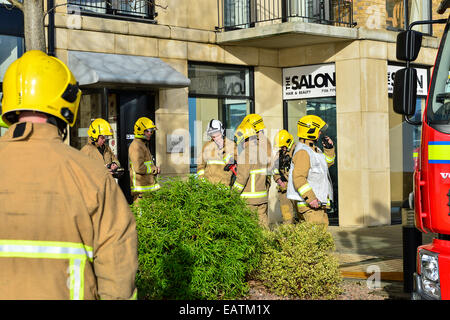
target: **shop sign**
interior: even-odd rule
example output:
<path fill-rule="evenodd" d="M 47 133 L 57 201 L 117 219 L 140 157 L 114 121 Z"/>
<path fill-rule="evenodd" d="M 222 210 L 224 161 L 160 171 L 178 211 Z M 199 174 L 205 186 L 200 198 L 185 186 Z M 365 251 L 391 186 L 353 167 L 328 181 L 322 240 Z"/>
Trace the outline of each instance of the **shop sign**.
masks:
<path fill-rule="evenodd" d="M 428 90 L 428 70 L 425 68 L 415 68 L 417 71 L 418 80 L 417 81 L 417 95 L 420 96 L 427 96 Z M 404 66 L 390 65 L 388 65 L 388 93 L 391 94 L 393 93 L 393 88 L 394 84 L 395 74 L 398 70 L 404 68 Z"/>
<path fill-rule="evenodd" d="M 283 99 L 286 100 L 324 97 L 336 96 L 336 81 L 335 66 L 333 62 L 332 64 L 323 64 L 298 67 L 286 68 L 283 69 Z"/>

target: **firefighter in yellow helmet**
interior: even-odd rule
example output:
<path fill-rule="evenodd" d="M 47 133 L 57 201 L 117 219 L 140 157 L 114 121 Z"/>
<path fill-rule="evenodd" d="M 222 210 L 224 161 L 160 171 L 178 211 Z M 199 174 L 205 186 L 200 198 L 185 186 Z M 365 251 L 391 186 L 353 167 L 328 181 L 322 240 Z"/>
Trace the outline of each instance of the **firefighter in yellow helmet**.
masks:
<path fill-rule="evenodd" d="M 242 122 L 237 128 L 235 134 L 235 140 L 238 148 L 237 165 L 237 172 L 236 179 L 231 189 L 237 190 L 240 194 L 242 198 L 246 199 L 248 206 L 257 211 L 260 225 L 266 228 L 269 227 L 267 212 L 268 206 L 268 194 L 266 184 L 267 169 L 266 164 L 261 161 L 260 156 L 257 151 L 258 147 L 258 143 L 257 134 L 252 125 L 248 122 Z"/>
<path fill-rule="evenodd" d="M 290 224 L 294 223 L 296 214 L 296 202 L 287 198 L 287 189 L 290 165 L 296 144 L 292 135 L 286 130 L 280 130 L 274 138 L 274 146 L 278 151 L 275 156 L 273 161 L 274 165 L 272 172 L 272 176 L 277 185 L 277 193 L 280 203 L 280 207 L 284 224 Z"/>
<path fill-rule="evenodd" d="M 234 142 L 227 138 L 225 134 L 225 130 L 222 123 L 219 120 L 211 119 L 208 124 L 207 133 L 211 140 L 205 143 L 202 149 L 201 159 L 197 168 L 197 175 L 206 179 L 212 183 L 221 183 L 230 186 L 235 169 L 236 150 Z"/>
<path fill-rule="evenodd" d="M 264 131 L 266 128 L 262 117 L 258 114 L 249 114 L 244 118 L 242 122 L 246 122 L 250 123 L 253 127 L 257 134 L 257 146 L 258 144 L 257 152 L 261 163 L 266 164 L 267 171 L 266 180 L 266 189 L 268 193 L 271 183 L 271 177 L 273 164 L 272 163 L 272 146 L 270 141 L 265 134 Z"/>
<path fill-rule="evenodd" d="M 104 164 L 113 176 L 114 178 L 118 178 L 124 173 L 123 168 L 120 167 L 120 163 L 115 155 L 112 151 L 108 144 L 108 138 L 112 137 L 114 133 L 110 124 L 105 120 L 101 118 L 97 118 L 90 124 L 87 132 L 89 137 L 87 144 L 83 147 L 80 151 L 84 153 L 89 157 L 100 161 Z"/>
<path fill-rule="evenodd" d="M 136 203 L 142 198 L 143 192 L 157 191 L 160 187 L 156 180 L 156 176 L 160 173 L 160 168 L 156 165 L 149 148 L 149 142 L 155 130 L 157 129 L 152 120 L 146 117 L 141 117 L 135 122 L 134 129 L 134 134 L 135 138 L 129 147 L 130 181 L 131 192 L 133 197 L 133 202 Z"/>
<path fill-rule="evenodd" d="M 307 115 L 298 120 L 297 127 L 299 141 L 296 146 L 294 151 L 289 174 L 287 195 L 288 199 L 296 200 L 300 220 L 304 220 L 312 223 L 328 225 L 329 221 L 326 211 L 330 206 L 330 201 L 333 195 L 331 181 L 329 177 L 328 168 L 335 163 L 335 152 L 333 142 L 329 137 L 325 136 L 323 140 L 323 151 L 316 145 L 320 135 L 324 134 L 327 128 L 327 124 L 319 117 L 314 115 Z"/>
<path fill-rule="evenodd" d="M 75 123 L 81 94 L 74 76 L 63 62 L 40 51 L 35 50 L 27 52 L 8 67 L 3 80 L 2 120 L 11 127 L 0 139 L 0 202 L 0 254 L 0 299 L 58 299 L 128 299 L 136 297 L 135 279 L 137 268 L 137 237 L 135 219 L 122 192 L 105 167 L 64 143 L 61 137 L 67 126 Z"/>

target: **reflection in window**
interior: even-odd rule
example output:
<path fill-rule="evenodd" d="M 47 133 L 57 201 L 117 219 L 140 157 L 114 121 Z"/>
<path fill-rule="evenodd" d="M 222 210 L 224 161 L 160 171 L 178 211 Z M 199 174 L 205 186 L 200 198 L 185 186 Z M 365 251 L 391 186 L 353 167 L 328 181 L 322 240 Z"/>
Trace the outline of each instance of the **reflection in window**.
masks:
<path fill-rule="evenodd" d="M 81 97 L 77 118 L 75 124 L 71 129 L 70 136 L 70 145 L 77 149 L 81 149 L 88 141 L 88 135 L 87 133 L 90 123 L 97 118 L 102 118 L 101 108 L 102 104 L 101 94 L 83 94 Z"/>
<path fill-rule="evenodd" d="M 8 36 L 4 35 L 0 35 L 0 108 L 1 110 L 2 88 L 2 84 L 5 73 L 9 66 L 13 62 L 23 54 L 24 50 L 24 40 L 22 37 Z M 5 133 L 7 129 L 3 128 L 0 128 L 0 137 Z"/>
<path fill-rule="evenodd" d="M 450 38 L 447 33 L 443 38 L 440 55 L 440 60 L 435 67 L 433 74 L 433 83 L 434 89 L 429 99 L 429 106 L 427 109 L 429 119 L 434 123 L 448 124 L 450 121 L 450 49 Z"/>
<path fill-rule="evenodd" d="M 148 17 L 152 18 L 153 14 L 154 13 L 150 14 L 149 6 L 151 6 L 153 2 L 146 0 L 114 0 L 110 1 L 100 0 L 69 0 L 68 11 L 70 13 L 74 12 L 77 13 L 81 11 L 85 12 L 107 14 L 112 14 L 127 15 L 144 17 L 144 18 Z"/>
<path fill-rule="evenodd" d="M 413 173 L 417 165 L 419 151 L 421 138 L 421 127 L 410 124 L 404 121 L 403 116 L 393 111 L 393 101 L 391 97 L 389 99 L 389 129 L 390 168 L 391 210 L 392 224 L 396 224 L 401 223 L 401 209 L 403 205 L 408 199 L 409 193 L 413 191 Z M 422 111 L 425 107 L 426 98 L 418 97 L 416 103 L 416 114 L 410 118 L 414 121 L 419 121 L 422 115 Z"/>
<path fill-rule="evenodd" d="M 405 15 L 404 0 L 386 0 L 386 24 L 388 29 L 398 30 L 401 29 L 405 29 Z M 431 14 L 430 1 L 418 0 L 408 0 L 409 23 L 422 20 L 426 20 L 431 18 Z M 430 33 L 430 25 L 423 25 L 421 26 L 416 26 L 414 29 L 425 33 Z"/>
<path fill-rule="evenodd" d="M 4 35 L 0 35 L 0 82 L 2 82 L 5 73 L 10 64 L 14 61 L 21 56 L 24 50 L 24 39 L 20 37 L 8 36 Z"/>
<path fill-rule="evenodd" d="M 338 151 L 336 121 L 336 97 L 326 97 L 324 98 L 316 98 L 297 100 L 290 100 L 286 101 L 287 105 L 288 127 L 287 129 L 295 138 L 298 142 L 297 131 L 297 123 L 300 118 L 306 115 L 315 115 L 320 117 L 328 124 L 328 128 L 325 134 L 332 139 L 336 147 L 336 154 Z M 338 225 L 338 191 L 337 158 L 336 156 L 335 164 L 330 167 L 329 171 L 333 187 L 333 199 L 330 210 L 328 212 L 330 220 L 330 225 Z"/>
<path fill-rule="evenodd" d="M 234 133 L 236 128 L 242 121 L 245 116 L 250 113 L 250 101 L 248 100 L 237 99 L 205 98 L 201 98 L 189 97 L 189 124 L 190 138 L 191 160 L 191 173 L 195 173 L 196 169 L 203 145 L 211 139 L 205 134 L 210 120 L 217 119 L 223 123 L 226 135 L 230 140 L 234 141 Z"/>
<path fill-rule="evenodd" d="M 241 28 L 246 28 L 249 26 L 250 18 L 250 8 L 248 0 L 224 0 L 224 27 Z"/>
<path fill-rule="evenodd" d="M 228 138 L 234 141 L 234 132 L 236 128 L 247 114 L 251 113 L 251 107 L 253 104 L 253 89 L 252 91 L 253 72 L 251 68 L 231 65 L 223 65 L 190 63 L 188 66 L 188 76 L 191 81 L 189 88 L 189 123 L 191 155 L 191 172 L 196 172 L 197 163 L 204 143 L 211 139 L 205 134 L 210 119 L 219 119 L 223 124 Z"/>
<path fill-rule="evenodd" d="M 188 76 L 191 81 L 189 88 L 190 95 L 195 95 L 199 94 L 206 95 L 212 95 L 236 97 L 246 97 L 250 96 L 250 72 L 249 68 L 238 67 L 234 66 L 222 66 L 195 64 L 190 64 L 188 70 Z"/>

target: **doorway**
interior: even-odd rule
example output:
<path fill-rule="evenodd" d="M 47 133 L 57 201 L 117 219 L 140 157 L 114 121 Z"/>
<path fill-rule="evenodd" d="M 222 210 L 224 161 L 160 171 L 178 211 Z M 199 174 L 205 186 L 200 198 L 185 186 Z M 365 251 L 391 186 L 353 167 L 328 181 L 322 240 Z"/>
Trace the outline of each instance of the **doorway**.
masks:
<path fill-rule="evenodd" d="M 293 100 L 284 100 L 284 129 L 288 131 L 297 139 L 297 121 L 303 116 L 312 114 L 320 117 L 329 125 L 326 133 L 333 141 L 337 149 L 337 133 L 336 110 L 336 97 L 324 97 L 322 98 L 316 98 Z M 338 191 L 338 176 L 337 167 L 338 169 L 337 156 L 335 162 L 329 169 L 333 190 L 333 201 L 331 201 L 331 207 L 327 212 L 330 225 L 335 226 L 339 225 L 339 214 L 338 210 L 339 206 Z"/>
<path fill-rule="evenodd" d="M 127 92 L 121 91 L 115 92 L 118 106 L 118 157 L 120 162 L 126 171 L 120 180 L 119 178 L 119 185 L 124 193 L 129 203 L 132 204 L 132 198 L 130 190 L 128 155 L 128 149 L 134 138 L 134 125 L 137 119 L 141 117 L 148 117 L 155 123 L 155 94 L 151 92 Z M 153 156 L 154 163 L 156 163 L 156 140 L 157 130 L 152 137 L 149 145 L 150 151 Z"/>
<path fill-rule="evenodd" d="M 129 91 L 111 90 L 103 88 L 101 89 L 83 89 L 83 95 L 80 103 L 79 112 L 75 125 L 70 129 L 70 145 L 80 150 L 87 143 L 88 139 L 87 131 L 90 123 L 97 118 L 102 118 L 108 121 L 111 125 L 114 132 L 114 136 L 109 142 L 109 146 L 118 159 L 121 165 L 125 170 L 124 174 L 118 179 L 118 183 L 124 194 L 128 202 L 132 203 L 130 188 L 128 164 L 128 148 L 134 138 L 134 123 L 140 117 L 147 117 L 155 122 L 155 107 L 156 95 L 154 92 L 140 91 Z M 154 158 L 156 157 L 156 132 L 150 141 L 150 150 Z"/>

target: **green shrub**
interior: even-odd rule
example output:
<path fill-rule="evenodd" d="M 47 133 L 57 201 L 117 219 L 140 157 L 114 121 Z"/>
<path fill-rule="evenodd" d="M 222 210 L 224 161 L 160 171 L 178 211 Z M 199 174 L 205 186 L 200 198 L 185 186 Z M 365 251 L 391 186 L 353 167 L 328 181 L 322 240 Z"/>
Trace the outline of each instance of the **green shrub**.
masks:
<path fill-rule="evenodd" d="M 223 185 L 216 185 L 190 177 L 186 182 L 178 178 L 170 179 L 161 184 L 161 189 L 155 192 L 145 194 L 138 207 L 131 206 L 137 221 L 139 266 L 136 282 L 140 299 L 232 299 L 245 295 L 248 291 L 247 275 L 259 265 L 262 241 L 262 230 L 257 223 L 257 214 L 249 209 L 239 195 Z"/>
<path fill-rule="evenodd" d="M 332 299 L 341 293 L 341 278 L 337 259 L 330 254 L 334 249 L 334 242 L 332 236 L 323 226 L 306 223 L 291 225 L 282 225 L 277 227 L 271 232 L 265 232 L 261 265 L 256 276 L 272 293 L 283 296 L 296 296 L 302 299 Z"/>

